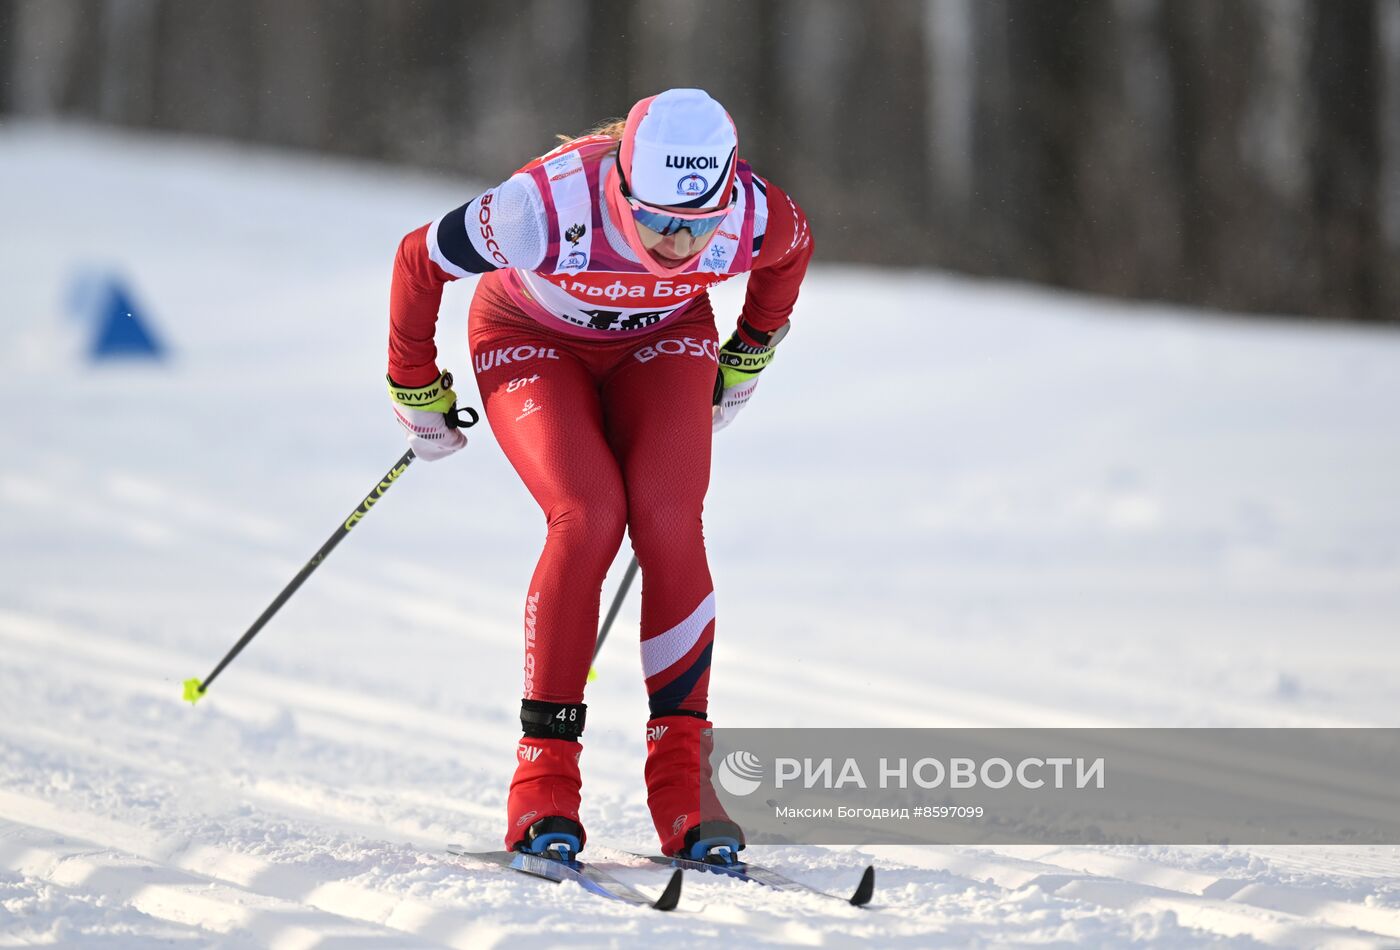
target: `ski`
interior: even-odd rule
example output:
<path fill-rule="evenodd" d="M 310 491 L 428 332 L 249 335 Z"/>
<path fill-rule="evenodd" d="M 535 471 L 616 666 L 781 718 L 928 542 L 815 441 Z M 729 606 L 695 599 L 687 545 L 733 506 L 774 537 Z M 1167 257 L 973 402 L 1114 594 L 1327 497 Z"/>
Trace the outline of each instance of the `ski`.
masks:
<path fill-rule="evenodd" d="M 678 904 L 682 883 L 682 871 L 677 867 L 659 898 L 651 898 L 595 865 L 576 860 L 567 861 L 521 852 L 490 851 L 486 852 L 470 852 L 457 845 L 449 845 L 446 850 L 452 856 L 501 867 L 553 882 L 573 881 L 588 891 L 605 898 L 664 911 L 673 910 Z"/>
<path fill-rule="evenodd" d="M 796 880 L 769 868 L 741 861 L 730 865 L 716 864 L 686 858 L 628 852 L 634 856 L 665 866 L 727 876 L 755 883 L 778 890 L 812 893 L 860 907 L 868 905 L 874 894 L 874 866 L 867 866 L 856 889 L 849 898 L 831 894 Z"/>

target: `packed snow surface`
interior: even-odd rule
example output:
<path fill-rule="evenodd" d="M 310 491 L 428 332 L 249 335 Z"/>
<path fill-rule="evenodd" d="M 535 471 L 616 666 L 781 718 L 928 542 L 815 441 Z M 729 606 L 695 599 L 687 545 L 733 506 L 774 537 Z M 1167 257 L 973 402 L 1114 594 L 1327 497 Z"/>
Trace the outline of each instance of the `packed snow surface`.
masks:
<path fill-rule="evenodd" d="M 206 672 L 405 449 L 383 390 L 387 284 L 398 238 L 511 169 L 478 170 L 463 180 L 167 137 L 12 124 L 0 130 L 0 389 L 5 407 L 0 435 L 0 944 L 129 947 L 611 946 L 720 940 L 738 945 L 912 946 L 1079 945 L 1374 947 L 1400 944 L 1400 849 L 1320 847 L 757 848 L 756 858 L 826 890 L 848 890 L 867 860 L 880 867 L 873 910 L 691 875 L 678 913 L 659 914 L 447 858 L 445 842 L 497 848 L 519 709 L 522 602 L 544 521 L 483 424 L 452 459 L 414 465 L 197 706 L 180 702 L 180 681 Z M 724 726 L 1400 726 L 1400 423 L 1400 334 L 1196 313 L 937 275 L 818 265 L 804 287 L 793 330 L 747 411 L 718 440 L 706 527 L 719 601 L 712 717 Z M 633 592 L 592 687 L 583 762 L 590 857 L 654 895 L 666 874 L 622 853 L 655 848 L 641 785 L 644 711 Z M 89 363 L 95 291 L 115 275 L 171 354 L 166 362 Z M 469 281 L 445 295 L 438 343 L 466 401 L 477 405 L 464 338 Z M 726 325 L 743 297 L 737 280 L 714 294 Z M 611 597 L 627 559 L 625 548 L 604 590 Z"/>

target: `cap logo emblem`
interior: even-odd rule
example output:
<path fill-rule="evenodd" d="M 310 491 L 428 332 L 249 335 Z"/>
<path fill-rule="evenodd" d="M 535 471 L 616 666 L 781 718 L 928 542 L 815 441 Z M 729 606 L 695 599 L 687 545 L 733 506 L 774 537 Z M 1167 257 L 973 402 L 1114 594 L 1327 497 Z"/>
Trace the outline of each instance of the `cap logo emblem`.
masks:
<path fill-rule="evenodd" d="M 679 179 L 677 183 L 677 194 L 686 197 L 696 197 L 704 194 L 708 189 L 708 182 L 702 175 L 692 173 Z"/>

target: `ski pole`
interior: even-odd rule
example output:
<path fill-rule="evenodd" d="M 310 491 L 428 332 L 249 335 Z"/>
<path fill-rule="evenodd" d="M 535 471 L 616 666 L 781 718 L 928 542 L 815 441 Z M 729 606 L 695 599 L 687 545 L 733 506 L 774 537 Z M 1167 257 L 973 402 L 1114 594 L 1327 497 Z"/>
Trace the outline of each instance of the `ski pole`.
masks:
<path fill-rule="evenodd" d="M 195 704 L 226 666 L 230 664 L 339 543 L 359 522 L 407 469 L 415 457 L 414 452 L 409 448 L 363 500 L 255 621 L 203 681 L 193 677 L 183 682 L 183 699 Z M 449 415 L 449 425 L 455 428 L 466 428 L 478 422 L 477 412 L 470 408 L 454 408 L 455 413 L 466 413 L 465 419 L 458 415 Z"/>
<path fill-rule="evenodd" d="M 183 698 L 194 705 L 226 666 L 230 664 L 339 543 L 359 522 L 408 467 L 416 456 L 410 448 L 384 476 L 376 487 L 344 521 L 255 621 L 202 682 L 195 678 L 185 680 Z"/>
<path fill-rule="evenodd" d="M 602 625 L 596 642 L 593 660 L 596 664 L 596 659 L 616 617 L 633 579 L 639 568 L 638 560 L 634 554 L 621 582 L 619 589 L 613 601 Z M 597 678 L 596 667 L 591 666 L 587 679 L 590 683 Z"/>

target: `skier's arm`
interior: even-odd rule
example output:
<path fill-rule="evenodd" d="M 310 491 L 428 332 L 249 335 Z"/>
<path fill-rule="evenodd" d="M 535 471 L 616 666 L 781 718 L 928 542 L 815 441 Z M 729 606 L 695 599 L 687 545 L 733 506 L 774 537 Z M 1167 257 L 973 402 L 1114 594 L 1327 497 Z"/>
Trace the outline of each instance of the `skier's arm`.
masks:
<path fill-rule="evenodd" d="M 766 345 L 769 341 L 760 337 L 773 334 L 786 324 L 793 309 L 813 251 L 813 242 L 805 215 L 786 193 L 772 183 L 766 183 L 767 223 L 748 283 L 746 298 L 739 321 L 739 332 L 748 344 Z M 755 177 L 755 187 L 765 184 Z M 751 335 L 749 328 L 758 332 Z"/>
<path fill-rule="evenodd" d="M 396 255 L 391 286 L 388 377 L 401 387 L 422 387 L 439 378 L 435 333 L 443 286 L 449 281 L 507 267 L 531 269 L 541 264 L 546 248 L 544 206 L 529 176 L 516 176 L 403 237 Z"/>
<path fill-rule="evenodd" d="M 748 285 L 746 298 L 736 329 L 719 351 L 719 368 L 714 391 L 713 429 L 718 431 L 731 423 L 755 391 L 759 374 L 772 360 L 775 347 L 785 334 L 813 248 L 810 232 L 801 209 L 780 189 L 755 178 L 755 186 L 762 188 L 766 197 L 767 219 Z"/>

